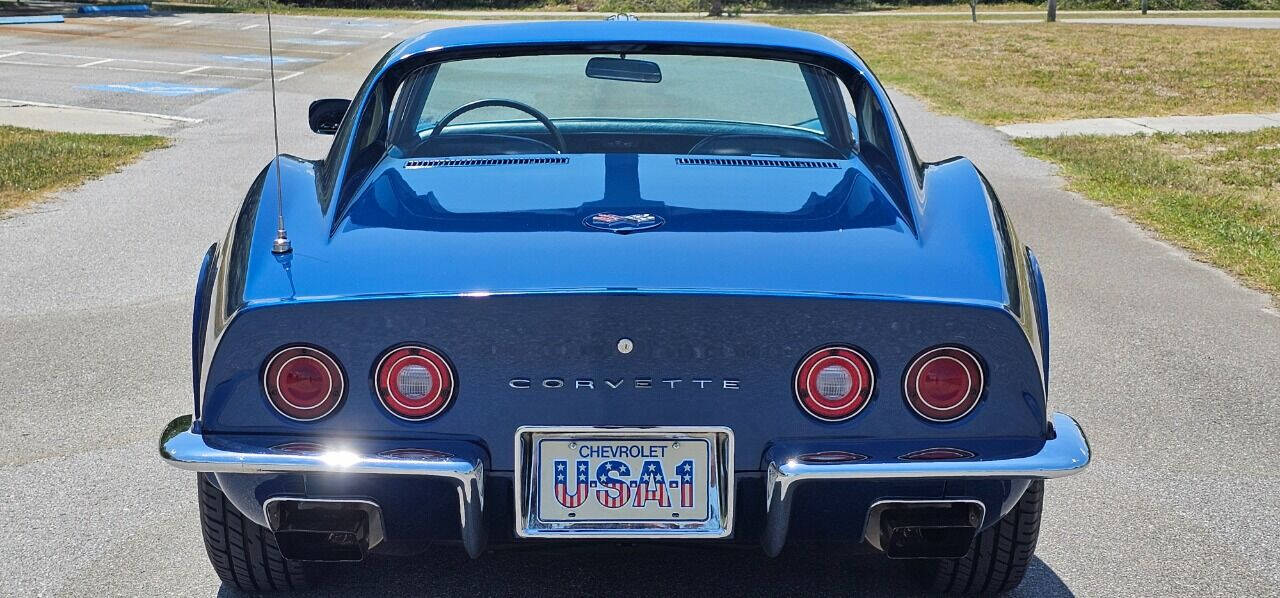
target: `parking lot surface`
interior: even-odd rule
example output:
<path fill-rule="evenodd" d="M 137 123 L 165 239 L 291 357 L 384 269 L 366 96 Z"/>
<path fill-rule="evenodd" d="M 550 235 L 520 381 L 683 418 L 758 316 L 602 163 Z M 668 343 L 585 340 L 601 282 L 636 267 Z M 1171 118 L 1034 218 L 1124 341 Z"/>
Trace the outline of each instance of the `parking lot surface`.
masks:
<path fill-rule="evenodd" d="M 179 115 L 210 97 L 244 89 L 264 81 L 269 65 L 266 23 L 263 15 L 239 14 L 196 14 L 151 16 L 112 16 L 69 19 L 61 24 L 0 25 L 0 77 L 6 81 L 5 94 L 22 94 L 22 99 L 91 107 L 112 108 L 128 105 L 130 110 Z M 307 70 L 373 46 L 388 48 L 415 25 L 410 21 L 364 20 L 275 16 L 274 21 L 275 63 L 278 81 L 285 82 L 304 75 Z"/>
<path fill-rule="evenodd" d="M 223 233 L 251 181 L 272 156 L 264 17 L 259 15 L 192 15 L 75 19 L 61 25 L 0 26 L 0 98 L 172 115 L 200 120 L 176 129 L 173 146 L 148 155 L 124 171 L 64 192 L 27 213 L 0 220 L 0 578 L 3 595 L 225 595 L 203 553 L 192 475 L 168 468 L 157 458 L 154 440 L 171 417 L 190 410 L 189 334 L 190 298 L 200 257 Z M 1081 476 L 1050 482 L 1038 557 L 1018 596 L 1274 596 L 1280 587 L 1277 460 L 1280 419 L 1280 320 L 1270 300 L 1062 188 L 1051 167 L 1018 154 L 996 131 L 955 118 L 939 117 L 911 98 L 894 98 L 923 158 L 968 154 L 986 172 L 1045 269 L 1053 324 L 1051 407 L 1076 415 L 1088 432 L 1097 457 Z M 452 547 L 415 558 L 384 558 L 326 569 L 325 581 L 336 593 L 368 595 L 563 594 L 899 595 L 916 591 L 911 569 L 903 563 L 851 556 L 831 546 L 792 550 L 771 561 L 755 550 L 724 550 L 696 545 L 592 545 L 541 551 L 500 551 L 472 561 Z M 406 36 L 451 22 L 276 17 L 282 150 L 306 157 L 320 157 L 331 139 L 310 134 L 304 118 L 311 99 L 349 96 L 384 51 Z"/>

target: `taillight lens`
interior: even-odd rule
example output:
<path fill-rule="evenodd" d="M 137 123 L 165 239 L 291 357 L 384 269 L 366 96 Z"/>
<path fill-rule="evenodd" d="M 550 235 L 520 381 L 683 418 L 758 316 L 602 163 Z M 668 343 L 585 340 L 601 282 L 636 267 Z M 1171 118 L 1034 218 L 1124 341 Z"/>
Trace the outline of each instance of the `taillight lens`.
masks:
<path fill-rule="evenodd" d="M 344 376 L 336 360 L 323 351 L 308 346 L 294 346 L 279 350 L 270 357 L 264 369 L 263 382 L 265 392 L 272 406 L 283 415 L 294 420 L 309 421 L 320 419 L 333 412 L 340 405 L 345 389 Z"/>
<path fill-rule="evenodd" d="M 379 398 L 387 409 L 398 417 L 409 420 L 425 420 L 440 414 L 451 400 L 455 390 L 455 382 L 452 369 L 441 354 L 422 346 L 402 346 L 390 350 L 379 362 L 375 370 L 375 385 Z"/>
<path fill-rule="evenodd" d="M 974 354 L 960 347 L 938 347 L 924 352 L 913 360 L 907 371 L 904 382 L 904 394 L 908 403 L 916 413 L 928 420 L 939 422 L 953 421 L 967 415 L 978 403 L 984 388 L 984 374 L 981 366 Z"/>
<path fill-rule="evenodd" d="M 866 406 L 874 388 L 874 377 L 869 361 L 856 349 L 843 346 L 831 346 L 812 351 L 801 363 L 797 370 L 794 383 L 795 396 L 802 408 L 811 415 L 827 421 L 840 421 L 854 416 Z"/>

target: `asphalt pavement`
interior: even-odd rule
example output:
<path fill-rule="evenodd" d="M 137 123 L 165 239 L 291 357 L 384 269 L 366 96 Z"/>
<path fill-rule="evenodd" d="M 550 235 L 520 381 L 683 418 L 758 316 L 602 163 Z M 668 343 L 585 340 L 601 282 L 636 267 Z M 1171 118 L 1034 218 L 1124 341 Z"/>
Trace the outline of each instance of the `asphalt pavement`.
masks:
<path fill-rule="evenodd" d="M 155 437 L 172 416 L 190 410 L 189 336 L 190 297 L 203 249 L 222 236 L 248 185 L 272 155 L 269 96 L 261 72 L 264 63 L 220 56 L 261 56 L 265 48 L 260 15 L 179 15 L 141 20 L 70 22 L 66 31 L 49 26 L 0 27 L 0 57 L 0 97 L 149 112 L 201 120 L 174 133 L 174 143 L 123 171 L 56 195 L 52 200 L 0 224 L 0 595 L 226 595 L 205 558 L 200 536 L 193 476 L 162 465 L 155 452 Z M 1096 461 L 1080 476 L 1050 482 L 1037 560 L 1018 596 L 1265 596 L 1280 589 L 1279 443 L 1280 319 L 1271 300 L 1063 188 L 1050 165 L 1020 155 L 998 131 L 955 118 L 936 116 L 908 97 L 895 98 L 923 158 L 969 155 L 992 180 L 1025 241 L 1036 250 L 1046 274 L 1053 328 L 1051 406 L 1077 416 L 1090 435 Z M 917 587 L 906 565 L 818 547 L 767 559 L 757 551 L 641 545 L 491 553 L 473 562 L 456 550 L 326 568 L 325 582 L 339 594 L 384 595 L 668 594 L 807 595 L 901 595 Z M 281 56 L 316 59 L 276 65 L 298 74 L 280 84 L 282 150 L 307 157 L 321 156 L 330 139 L 310 134 L 304 120 L 309 100 L 351 94 L 383 51 L 401 37 L 445 23 L 279 17 L 276 39 L 312 40 L 287 46 Z M 181 87 L 219 87 L 217 92 L 151 93 Z"/>

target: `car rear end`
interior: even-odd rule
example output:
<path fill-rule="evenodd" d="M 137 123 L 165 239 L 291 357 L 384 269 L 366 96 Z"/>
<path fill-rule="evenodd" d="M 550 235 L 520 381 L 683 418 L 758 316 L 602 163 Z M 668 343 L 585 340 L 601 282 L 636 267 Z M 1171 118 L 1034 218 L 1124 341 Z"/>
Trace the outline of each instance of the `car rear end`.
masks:
<path fill-rule="evenodd" d="M 370 552 L 413 553 L 432 543 L 458 543 L 475 558 L 491 543 L 626 541 L 753 543 L 774 556 L 789 542 L 835 541 L 867 546 L 894 557 L 962 560 L 1039 512 L 1039 482 L 1085 468 L 1090 451 L 1078 424 L 1047 406 L 1047 312 L 1035 260 L 1009 228 L 993 192 L 970 162 L 917 163 L 882 91 L 846 47 L 815 36 L 756 28 L 622 24 L 634 39 L 617 40 L 598 27 L 563 25 L 475 29 L 495 50 L 423 39 L 386 59 L 353 104 L 324 163 L 282 158 L 262 174 L 224 243 L 210 253 L 197 295 L 194 342 L 195 406 L 163 432 L 159 451 L 172 465 L 199 472 L 206 514 L 242 513 L 285 562 L 359 560 Z M 279 215 L 288 222 L 292 253 L 271 251 L 278 220 L 260 199 L 273 196 L 273 180 L 291 191 Z M 523 31 L 555 48 L 543 56 L 534 42 L 502 47 L 503 31 Z M 485 120 L 471 111 L 502 106 L 531 118 Z M 518 101 L 489 102 L 491 83 Z M 599 53 L 611 54 L 607 72 L 591 74 Z M 223 554 L 205 537 L 216 568 Z M 776 41 L 732 44 L 760 34 Z M 561 37 L 581 35 L 576 53 Z M 703 97 L 711 79 L 720 99 Z"/>
<path fill-rule="evenodd" d="M 476 555 L 487 541 L 541 541 L 548 538 L 721 538 L 762 543 L 774 555 L 789 538 L 861 541 L 886 549 L 885 539 L 908 526 L 955 528 L 957 547 L 1003 514 L 1032 479 L 1063 475 L 1084 466 L 1089 454 L 1072 420 L 1047 413 L 1039 360 L 1019 323 L 1000 307 L 941 301 L 601 291 L 597 292 L 311 301 L 246 309 L 231 322 L 209 367 L 209 385 L 193 432 L 176 425 L 162 449 L 180 465 L 216 473 L 219 484 L 245 513 L 267 526 L 271 509 L 294 509 L 291 499 L 362 501 L 378 506 L 386 547 L 432 541 L 461 541 Z M 902 557 L 938 548 L 924 541 L 917 547 L 894 545 Z"/>

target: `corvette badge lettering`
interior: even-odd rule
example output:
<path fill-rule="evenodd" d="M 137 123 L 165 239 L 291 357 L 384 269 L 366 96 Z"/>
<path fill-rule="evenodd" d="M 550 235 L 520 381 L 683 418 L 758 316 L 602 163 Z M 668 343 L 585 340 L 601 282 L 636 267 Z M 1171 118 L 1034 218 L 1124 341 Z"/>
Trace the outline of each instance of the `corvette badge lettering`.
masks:
<path fill-rule="evenodd" d="M 569 379 L 554 377 L 537 379 L 516 377 L 510 380 L 508 384 L 510 388 L 521 390 L 537 388 L 554 389 L 568 388 L 590 390 L 615 390 L 625 387 L 639 389 L 649 389 L 658 388 L 708 390 L 712 389 L 733 390 L 740 390 L 740 379 L 730 379 L 695 378 L 686 380 L 681 378 L 605 378 L 598 380 L 590 378 Z"/>

